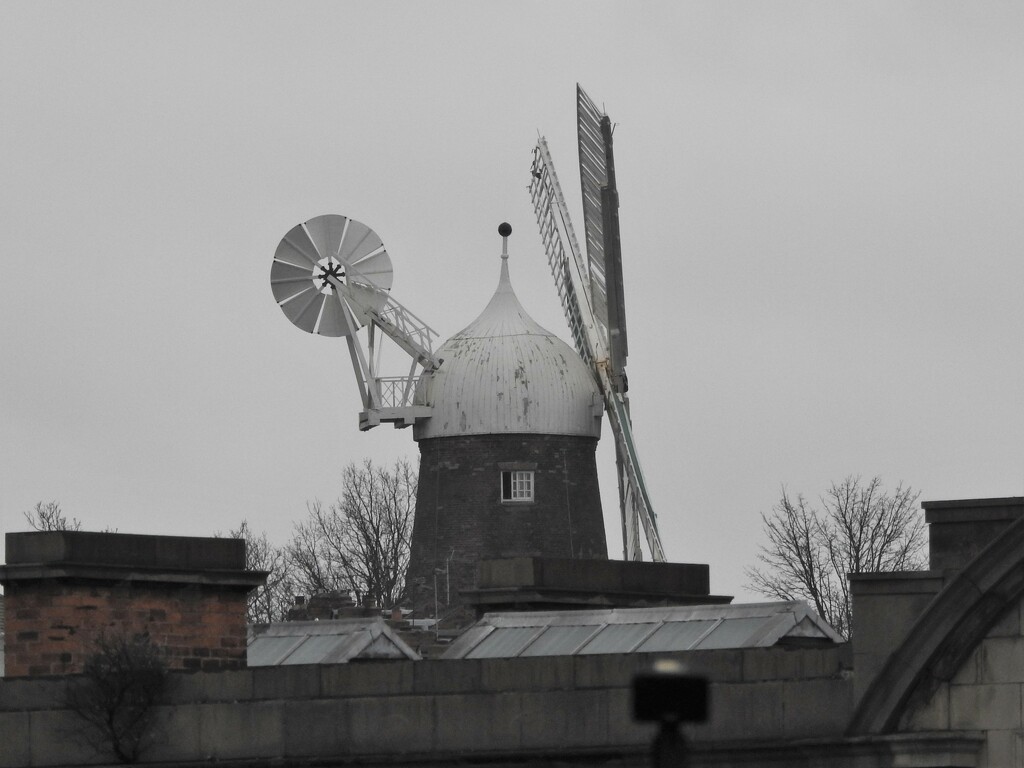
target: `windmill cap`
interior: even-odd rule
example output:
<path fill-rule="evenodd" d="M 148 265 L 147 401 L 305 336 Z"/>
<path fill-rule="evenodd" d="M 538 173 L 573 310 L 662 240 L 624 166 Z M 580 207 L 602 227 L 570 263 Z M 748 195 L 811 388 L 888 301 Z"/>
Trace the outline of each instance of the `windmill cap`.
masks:
<path fill-rule="evenodd" d="M 533 320 L 517 299 L 509 279 L 507 258 L 504 254 L 497 289 L 483 312 L 472 323 L 441 345 L 434 353 L 446 361 L 429 376 L 420 377 L 416 399 L 432 406 L 432 416 L 413 425 L 414 439 L 519 433 L 599 437 L 603 407 L 594 374 L 573 349 Z"/>

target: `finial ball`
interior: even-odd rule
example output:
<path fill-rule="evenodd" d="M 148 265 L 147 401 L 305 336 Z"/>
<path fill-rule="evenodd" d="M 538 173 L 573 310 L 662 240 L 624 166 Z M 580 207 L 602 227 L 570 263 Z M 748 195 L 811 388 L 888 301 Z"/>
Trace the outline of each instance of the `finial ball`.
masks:
<path fill-rule="evenodd" d="M 498 230 L 499 235 L 503 237 L 507 237 L 512 233 L 512 228 L 510 224 L 506 222 L 499 225 Z"/>

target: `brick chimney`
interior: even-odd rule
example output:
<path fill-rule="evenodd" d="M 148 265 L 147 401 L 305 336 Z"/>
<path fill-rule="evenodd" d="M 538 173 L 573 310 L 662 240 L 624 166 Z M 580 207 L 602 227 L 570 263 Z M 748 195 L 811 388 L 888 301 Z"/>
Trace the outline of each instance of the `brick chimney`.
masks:
<path fill-rule="evenodd" d="M 152 643 L 163 650 L 170 669 L 211 670 L 242 668 L 246 663 L 246 598 L 249 591 L 265 582 L 267 573 L 245 570 L 245 543 L 242 539 L 173 537 L 70 531 L 6 533 L 6 566 L 0 566 L 0 584 L 4 585 L 6 606 L 5 677 L 71 674 L 80 672 L 98 636 L 147 634 Z"/>

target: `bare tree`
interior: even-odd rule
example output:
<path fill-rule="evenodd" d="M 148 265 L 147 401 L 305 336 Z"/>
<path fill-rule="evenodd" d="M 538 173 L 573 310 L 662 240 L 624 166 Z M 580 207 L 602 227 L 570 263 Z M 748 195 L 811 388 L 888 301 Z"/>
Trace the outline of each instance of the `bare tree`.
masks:
<path fill-rule="evenodd" d="M 111 752 L 123 763 L 135 763 L 154 739 L 155 704 L 164 689 L 168 669 L 161 653 L 152 643 L 147 635 L 123 636 L 100 635 L 95 642 L 95 651 L 85 661 L 82 673 L 69 681 L 67 691 L 67 705 L 84 721 L 77 735 L 99 753 Z"/>
<path fill-rule="evenodd" d="M 407 461 L 399 460 L 390 467 L 380 467 L 367 460 L 361 465 L 351 463 L 343 469 L 343 491 L 338 501 L 326 509 L 319 501 L 307 502 L 308 517 L 296 526 L 288 549 L 294 568 L 296 587 L 310 595 L 332 592 L 350 592 L 359 605 L 379 607 L 394 607 L 403 600 L 417 485 L 415 474 Z"/>
<path fill-rule="evenodd" d="M 81 527 L 81 523 L 77 518 L 73 518 L 69 521 L 62 511 L 60 503 L 56 501 L 45 502 L 40 501 L 35 506 L 33 510 L 24 512 L 24 516 L 29 525 L 36 531 L 61 531 L 65 530 L 78 531 Z"/>
<path fill-rule="evenodd" d="M 924 567 L 922 552 L 926 539 L 925 524 L 915 504 L 920 494 L 901 484 L 891 493 L 884 491 L 880 478 L 875 477 L 863 484 L 859 476 L 850 476 L 840 483 L 834 483 L 820 499 L 822 510 L 815 509 L 801 494 L 793 500 L 784 487 L 780 500 L 769 515 L 761 514 L 768 543 L 762 546 L 758 558 L 764 568 L 747 568 L 748 586 L 763 595 L 785 600 L 802 599 L 810 602 L 818 613 L 845 637 L 851 636 L 852 618 L 848 574 L 915 570 Z"/>
<path fill-rule="evenodd" d="M 291 564 L 287 548 L 274 546 L 269 540 L 265 531 L 257 535 L 251 528 L 247 520 L 243 519 L 238 527 L 228 532 L 227 537 L 243 539 L 246 544 L 246 570 L 268 571 L 267 582 L 248 593 L 246 622 L 253 624 L 285 621 L 294 593 Z"/>

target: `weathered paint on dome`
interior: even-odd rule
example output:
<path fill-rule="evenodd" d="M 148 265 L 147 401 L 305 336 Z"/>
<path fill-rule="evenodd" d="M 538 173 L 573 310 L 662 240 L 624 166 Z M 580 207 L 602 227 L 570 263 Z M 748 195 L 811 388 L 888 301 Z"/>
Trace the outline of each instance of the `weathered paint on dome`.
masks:
<path fill-rule="evenodd" d="M 414 425 L 414 439 L 464 435 L 521 433 L 599 436 L 603 406 L 593 374 L 572 348 L 536 323 L 525 311 L 512 289 L 508 274 L 507 257 L 503 257 L 498 288 L 488 305 L 475 321 L 442 345 L 434 354 L 444 362 L 431 376 L 422 376 L 417 389 L 417 401 L 433 405 L 432 416 Z"/>

